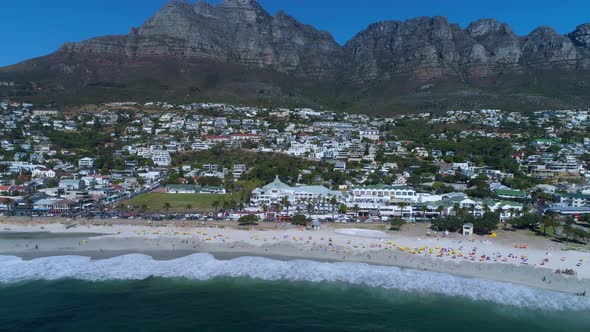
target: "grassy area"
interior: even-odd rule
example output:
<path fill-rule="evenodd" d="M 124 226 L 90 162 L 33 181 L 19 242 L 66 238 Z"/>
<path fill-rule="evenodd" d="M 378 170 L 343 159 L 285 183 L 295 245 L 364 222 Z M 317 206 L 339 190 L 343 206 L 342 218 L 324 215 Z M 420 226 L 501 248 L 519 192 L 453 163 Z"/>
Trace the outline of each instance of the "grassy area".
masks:
<path fill-rule="evenodd" d="M 171 207 L 169 212 L 188 212 L 188 205 L 190 204 L 192 208 L 190 212 L 210 212 L 214 211 L 213 204 L 214 201 L 220 201 L 220 209 L 223 201 L 230 201 L 233 199 L 231 194 L 220 195 L 216 194 L 183 194 L 161 193 L 152 192 L 148 193 L 142 194 L 124 202 L 124 204 L 140 208 L 145 205 L 148 209 L 149 212 L 159 211 L 164 212 L 164 204 L 169 203 Z"/>

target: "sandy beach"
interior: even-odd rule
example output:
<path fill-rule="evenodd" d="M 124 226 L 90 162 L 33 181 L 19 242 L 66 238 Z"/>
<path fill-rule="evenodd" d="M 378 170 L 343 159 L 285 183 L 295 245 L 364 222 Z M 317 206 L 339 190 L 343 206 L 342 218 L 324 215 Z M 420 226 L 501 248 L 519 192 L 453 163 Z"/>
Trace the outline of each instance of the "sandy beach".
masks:
<path fill-rule="evenodd" d="M 220 260 L 243 256 L 260 256 L 283 260 L 298 259 L 357 262 L 447 273 L 465 277 L 473 277 L 524 285 L 570 293 L 590 291 L 590 253 L 570 250 L 566 251 L 564 245 L 542 238 L 533 238 L 519 235 L 499 234 L 497 238 L 473 236 L 468 238 L 455 233 L 447 237 L 427 231 L 424 227 L 417 226 L 402 232 L 386 232 L 375 229 L 355 228 L 355 224 L 329 225 L 320 230 L 307 230 L 284 224 L 266 224 L 256 229 L 243 229 L 232 223 L 201 225 L 148 225 L 146 221 L 117 221 L 81 220 L 71 221 L 56 219 L 33 220 L 10 218 L 5 218 L 0 225 L 0 255 L 12 255 L 28 259 L 40 257 L 70 255 L 88 256 L 94 259 L 108 258 L 133 253 L 142 253 L 161 261 L 185 256 L 195 253 L 210 253 Z M 575 271 L 575 275 L 556 274 L 557 269 Z M 65 227 L 75 223 L 75 227 Z"/>

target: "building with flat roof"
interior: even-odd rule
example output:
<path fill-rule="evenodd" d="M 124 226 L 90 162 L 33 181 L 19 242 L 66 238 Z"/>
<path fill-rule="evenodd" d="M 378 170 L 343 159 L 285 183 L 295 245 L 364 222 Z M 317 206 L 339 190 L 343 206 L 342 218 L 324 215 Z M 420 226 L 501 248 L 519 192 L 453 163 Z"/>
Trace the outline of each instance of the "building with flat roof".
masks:
<path fill-rule="evenodd" d="M 418 201 L 418 196 L 416 192 L 412 187 L 404 185 L 389 185 L 380 184 L 376 185 L 372 185 L 357 187 L 351 190 L 349 199 L 350 203 L 355 204 L 367 203 L 376 204 L 387 204 L 391 202 L 399 201 L 410 202 L 414 203 Z"/>

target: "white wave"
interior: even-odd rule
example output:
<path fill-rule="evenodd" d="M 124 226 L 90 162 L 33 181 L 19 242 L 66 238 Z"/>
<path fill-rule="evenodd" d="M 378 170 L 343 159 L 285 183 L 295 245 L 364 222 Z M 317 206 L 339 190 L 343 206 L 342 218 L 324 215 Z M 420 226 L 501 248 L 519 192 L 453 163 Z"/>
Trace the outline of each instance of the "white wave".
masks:
<path fill-rule="evenodd" d="M 30 280 L 55 280 L 69 278 L 93 281 L 114 280 L 139 280 L 151 277 L 176 277 L 200 280 L 205 280 L 217 277 L 246 277 L 265 280 L 279 280 L 321 282 L 338 282 L 394 289 L 410 292 L 448 295 L 536 309 L 559 310 L 571 309 L 576 310 L 590 310 L 590 299 L 563 293 L 553 292 L 524 286 L 473 278 L 466 278 L 440 273 L 348 262 L 330 263 L 302 260 L 282 261 L 259 257 L 241 257 L 229 260 L 217 260 L 212 255 L 201 253 L 166 261 L 153 260 L 150 256 L 138 254 L 125 255 L 103 260 L 92 260 L 88 257 L 76 256 L 61 256 L 41 258 L 26 261 L 14 256 L 0 256 L 0 283 L 13 283 Z"/>

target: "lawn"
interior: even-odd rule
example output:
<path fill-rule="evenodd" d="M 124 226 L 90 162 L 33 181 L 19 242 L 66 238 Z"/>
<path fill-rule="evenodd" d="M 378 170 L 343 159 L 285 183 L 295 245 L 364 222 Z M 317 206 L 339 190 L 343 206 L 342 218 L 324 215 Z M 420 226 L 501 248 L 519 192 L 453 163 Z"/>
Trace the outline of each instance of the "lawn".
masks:
<path fill-rule="evenodd" d="M 151 192 L 149 193 L 142 194 L 124 202 L 124 204 L 140 208 L 145 205 L 150 212 L 158 211 L 163 212 L 165 211 L 164 206 L 165 203 L 169 203 L 171 207 L 169 212 L 189 212 L 188 205 L 190 204 L 192 208 L 190 212 L 210 212 L 214 211 L 213 204 L 214 200 L 220 202 L 220 209 L 223 201 L 232 201 L 232 194 L 226 194 L 222 195 L 214 194 L 181 194 L 165 193 Z"/>

